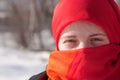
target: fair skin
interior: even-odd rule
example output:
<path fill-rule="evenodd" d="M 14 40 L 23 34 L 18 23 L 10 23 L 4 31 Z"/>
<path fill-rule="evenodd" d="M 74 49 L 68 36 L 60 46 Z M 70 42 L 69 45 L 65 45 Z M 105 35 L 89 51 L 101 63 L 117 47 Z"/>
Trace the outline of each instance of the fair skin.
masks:
<path fill-rule="evenodd" d="M 84 48 L 95 47 L 105 45 L 110 43 L 108 38 L 105 32 L 98 26 L 94 24 L 89 22 L 80 21 L 78 22 L 74 22 L 66 27 L 62 32 L 60 38 L 59 37 L 59 42 L 58 44 L 59 50 L 74 50 Z"/>

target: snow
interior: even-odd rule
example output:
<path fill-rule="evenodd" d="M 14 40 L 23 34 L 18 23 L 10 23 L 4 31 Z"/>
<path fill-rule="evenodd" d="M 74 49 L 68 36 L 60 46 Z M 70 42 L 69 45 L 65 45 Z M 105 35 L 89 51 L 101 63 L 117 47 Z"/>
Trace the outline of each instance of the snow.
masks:
<path fill-rule="evenodd" d="M 32 76 L 41 72 L 45 70 L 47 62 L 48 62 L 49 52 L 45 51 L 39 52 L 35 52 L 21 49 L 17 49 L 5 48 L 0 48 L 0 80 L 27 80 Z"/>

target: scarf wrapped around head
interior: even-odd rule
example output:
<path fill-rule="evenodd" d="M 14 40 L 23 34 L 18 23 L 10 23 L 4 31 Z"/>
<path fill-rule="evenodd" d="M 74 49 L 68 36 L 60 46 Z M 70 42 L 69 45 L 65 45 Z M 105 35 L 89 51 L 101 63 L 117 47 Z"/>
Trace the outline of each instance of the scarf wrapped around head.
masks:
<path fill-rule="evenodd" d="M 73 22 L 78 21 L 85 20 L 83 21 L 93 22 L 93 23 L 98 25 L 103 28 L 103 30 L 107 33 L 108 37 L 109 38 L 111 43 L 120 43 L 120 10 L 116 4 L 115 4 L 114 0 L 68 0 L 70 1 L 66 0 L 60 0 L 56 7 L 54 11 L 52 25 L 53 36 L 55 40 L 57 49 L 58 49 L 58 44 L 59 38 L 61 33 L 65 27 Z"/>
<path fill-rule="evenodd" d="M 49 62 L 47 66 L 47 70 L 48 80 L 120 80 L 120 46 L 113 44 L 109 44 L 107 45 L 91 48 L 87 48 L 76 50 L 57 51 L 52 52 L 50 55 Z"/>
<path fill-rule="evenodd" d="M 120 42 L 120 10 L 113 0 L 60 0 L 56 7 L 53 15 L 52 28 L 53 32 L 53 36 L 56 42 L 57 51 L 52 52 L 50 55 L 49 61 L 47 67 L 46 71 L 47 69 L 48 80 L 120 80 L 120 45 L 118 45 Z M 110 41 L 110 44 L 101 46 L 99 47 L 88 48 L 84 48 L 77 50 L 73 50 L 59 51 L 58 45 L 59 39 L 61 33 L 67 25 L 68 25 L 76 21 L 86 21 L 91 22 L 101 27 L 106 33 Z"/>

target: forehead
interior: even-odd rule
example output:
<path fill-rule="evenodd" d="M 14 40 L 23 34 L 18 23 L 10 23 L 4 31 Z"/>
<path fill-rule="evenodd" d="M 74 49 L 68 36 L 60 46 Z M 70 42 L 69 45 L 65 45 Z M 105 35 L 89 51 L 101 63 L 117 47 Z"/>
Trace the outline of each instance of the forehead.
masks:
<path fill-rule="evenodd" d="M 98 33 L 96 32 L 101 33 L 105 33 L 101 27 L 95 24 L 88 22 L 80 21 L 78 22 L 74 22 L 67 26 L 62 32 L 62 34 L 67 33 L 72 33 L 70 32 L 77 33 L 85 33 L 83 34 L 90 33 Z"/>

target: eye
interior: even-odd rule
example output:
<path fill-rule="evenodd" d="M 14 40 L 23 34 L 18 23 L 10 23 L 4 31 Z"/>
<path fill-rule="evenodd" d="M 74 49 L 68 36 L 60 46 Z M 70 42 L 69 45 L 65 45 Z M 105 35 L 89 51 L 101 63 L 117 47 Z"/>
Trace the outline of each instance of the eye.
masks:
<path fill-rule="evenodd" d="M 75 48 L 78 44 L 78 40 L 76 39 L 65 39 L 63 42 L 64 46 L 68 48 Z"/>
<path fill-rule="evenodd" d="M 93 37 L 95 38 L 90 38 L 90 46 L 91 44 L 94 48 L 94 46 L 98 46 L 102 45 L 107 44 L 106 41 L 106 39 L 99 37 Z"/>
<path fill-rule="evenodd" d="M 103 41 L 103 39 L 97 38 L 91 38 L 90 40 L 91 42 L 98 41 Z"/>
<path fill-rule="evenodd" d="M 65 40 L 64 43 L 76 43 L 76 40 L 72 39 L 67 39 L 69 40 Z"/>

